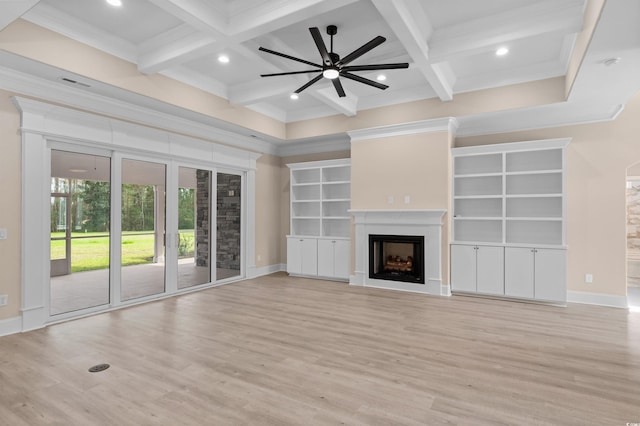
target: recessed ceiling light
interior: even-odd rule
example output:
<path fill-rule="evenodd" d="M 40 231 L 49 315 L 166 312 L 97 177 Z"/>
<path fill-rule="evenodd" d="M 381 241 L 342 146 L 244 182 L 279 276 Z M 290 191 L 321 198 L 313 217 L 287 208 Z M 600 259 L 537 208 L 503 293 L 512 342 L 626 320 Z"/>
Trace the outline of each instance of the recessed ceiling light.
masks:
<path fill-rule="evenodd" d="M 107 3 L 112 6 L 117 7 L 121 7 L 122 5 L 122 1 L 120 0 L 106 0 Z"/>
<path fill-rule="evenodd" d="M 229 63 L 230 60 L 228 56 L 223 54 L 222 54 L 218 56 L 218 61 L 222 63 Z"/>
<path fill-rule="evenodd" d="M 510 50 L 506 47 L 501 47 L 496 50 L 496 55 L 498 56 L 502 56 L 506 55 L 509 51 Z"/>
<path fill-rule="evenodd" d="M 294 93 L 293 93 L 290 95 L 290 99 L 295 100 L 299 99 L 299 98 L 298 94 Z"/>
<path fill-rule="evenodd" d="M 387 79 L 386 75 L 382 74 L 381 74 L 376 77 L 376 79 L 379 81 L 385 81 Z"/>

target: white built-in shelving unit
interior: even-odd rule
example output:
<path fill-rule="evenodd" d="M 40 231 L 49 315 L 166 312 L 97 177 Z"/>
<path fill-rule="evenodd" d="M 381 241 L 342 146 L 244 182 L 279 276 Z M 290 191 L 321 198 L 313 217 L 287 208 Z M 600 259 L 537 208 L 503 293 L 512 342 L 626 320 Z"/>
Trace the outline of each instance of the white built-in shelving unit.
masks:
<path fill-rule="evenodd" d="M 565 151 L 569 139 L 547 140 L 467 147 L 453 149 L 453 195 L 451 277 L 452 291 L 479 293 L 558 302 L 566 301 L 565 266 L 565 189 L 564 185 Z M 535 269 L 550 257 L 557 273 L 539 272 L 536 281 Z M 531 254 L 531 260 L 521 260 L 520 271 L 514 269 L 516 252 L 522 254 L 523 250 Z M 523 277 L 521 272 L 531 263 L 531 276 Z M 517 289 L 525 281 L 526 290 Z M 471 269 L 463 271 L 470 264 Z M 548 286 L 555 287 L 550 292 Z"/>
<path fill-rule="evenodd" d="M 290 197 L 291 211 L 290 233 L 287 237 L 288 251 L 287 269 L 290 274 L 295 274 L 345 280 L 349 278 L 349 263 L 350 227 L 351 219 L 348 211 L 350 207 L 350 186 L 351 172 L 350 159 L 334 160 L 289 164 L 290 172 Z"/>

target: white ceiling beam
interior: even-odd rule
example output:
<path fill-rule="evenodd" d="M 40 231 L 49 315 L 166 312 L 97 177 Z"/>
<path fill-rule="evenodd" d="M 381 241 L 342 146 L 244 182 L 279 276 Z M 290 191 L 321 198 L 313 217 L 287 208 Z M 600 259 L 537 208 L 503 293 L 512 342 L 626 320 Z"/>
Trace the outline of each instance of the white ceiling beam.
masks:
<path fill-rule="evenodd" d="M 0 31 L 3 29 L 15 20 L 19 18 L 37 4 L 39 0 L 2 0 L 0 3 Z"/>
<path fill-rule="evenodd" d="M 373 3 L 404 46 L 414 63 L 419 69 L 442 101 L 452 100 L 453 94 L 454 75 L 447 71 L 445 67 L 434 66 L 429 57 L 429 48 L 427 41 L 431 34 L 432 28 L 418 1 L 414 0 L 372 0 Z"/>
<path fill-rule="evenodd" d="M 246 40 L 252 39 L 287 26 L 319 15 L 355 2 L 356 0 L 297 0 L 286 2 L 266 2 L 260 5 L 252 7 L 236 16 L 230 17 L 229 34 L 238 42 L 242 42 Z"/>
<path fill-rule="evenodd" d="M 161 34 L 139 45 L 138 50 L 138 67 L 139 71 L 148 74 L 154 73 L 179 65 L 188 61 L 211 53 L 215 40 L 214 38 L 195 31 L 190 25 L 185 24 Z"/>
<path fill-rule="evenodd" d="M 148 0 L 153 4 L 180 19 L 197 30 L 213 36 L 217 39 L 226 37 L 228 32 L 227 19 L 227 15 L 217 10 L 213 7 L 214 2 L 202 0 Z"/>
<path fill-rule="evenodd" d="M 555 32 L 561 32 L 565 34 L 577 33 L 581 31 L 583 23 L 584 0 L 547 0 L 489 16 L 464 22 L 435 30 L 429 42 L 430 50 L 430 59 L 432 63 L 443 62 L 457 56 L 467 56 L 483 52 L 510 41 Z"/>
<path fill-rule="evenodd" d="M 138 63 L 140 71 L 146 73 L 158 72 L 173 66 L 184 63 L 211 52 L 230 48 L 250 60 L 261 60 L 262 56 L 241 44 L 246 41 L 294 23 L 354 2 L 355 0 L 298 0 L 294 2 L 266 2 L 258 6 L 251 7 L 231 18 L 226 10 L 221 13 L 221 5 L 216 10 L 212 7 L 216 3 L 210 4 L 200 0 L 150 0 L 155 5 L 172 14 L 186 23 L 185 27 L 191 27 L 199 32 L 184 33 L 184 29 L 176 29 L 176 34 L 169 37 L 160 36 L 145 43 L 140 52 Z"/>
<path fill-rule="evenodd" d="M 358 97 L 354 94 L 346 89 L 344 89 L 346 96 L 341 98 L 338 95 L 332 84 L 332 86 L 310 91 L 310 95 L 336 110 L 347 116 L 355 116 L 357 113 L 357 109 Z"/>

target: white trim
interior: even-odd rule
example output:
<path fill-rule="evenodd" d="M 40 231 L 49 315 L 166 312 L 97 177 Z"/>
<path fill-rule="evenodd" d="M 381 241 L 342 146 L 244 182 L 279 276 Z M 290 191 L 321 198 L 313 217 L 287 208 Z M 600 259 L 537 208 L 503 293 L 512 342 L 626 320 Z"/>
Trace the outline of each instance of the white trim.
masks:
<path fill-rule="evenodd" d="M 454 138 L 458 126 L 458 122 L 456 118 L 452 117 L 446 117 L 444 118 L 432 119 L 392 125 L 371 128 L 351 131 L 347 132 L 352 142 L 382 138 L 408 135 L 424 133 L 443 132 L 449 132 Z"/>
<path fill-rule="evenodd" d="M 628 308 L 627 296 L 620 296 L 597 293 L 574 291 L 567 291 L 567 302 L 571 303 L 575 303 L 595 305 L 620 308 Z"/>
<path fill-rule="evenodd" d="M 440 295 L 449 297 L 452 295 L 451 290 L 451 286 L 446 284 L 441 284 L 440 291 Z"/>
<path fill-rule="evenodd" d="M 275 264 L 259 267 L 248 268 L 247 274 L 247 278 L 250 279 L 272 274 L 278 272 L 286 272 L 286 264 L 280 263 L 282 264 Z"/>
<path fill-rule="evenodd" d="M 503 143 L 453 148 L 451 150 L 453 157 L 465 155 L 477 155 L 489 153 L 494 153 L 513 152 L 525 150 L 543 150 L 557 148 L 566 148 L 573 138 L 571 136 L 566 138 L 561 138 L 514 142 Z"/>
<path fill-rule="evenodd" d="M 123 149 L 129 151 L 164 155 L 173 159 L 183 159 L 203 161 L 209 164 L 239 168 L 243 170 L 255 170 L 257 160 L 261 154 L 181 135 L 165 130 L 160 130 L 86 112 L 20 97 L 12 97 L 13 102 L 21 113 L 21 129 L 23 133 L 46 135 L 48 139 L 55 139 L 77 141 L 90 141 L 92 145 L 108 149 Z"/>
<path fill-rule="evenodd" d="M 332 167 L 349 166 L 351 165 L 351 158 L 340 158 L 342 159 L 326 160 L 315 161 L 296 163 L 290 163 L 285 165 L 292 170 L 307 169 L 328 168 Z M 317 182 L 317 183 L 321 183 L 321 180 Z"/>
<path fill-rule="evenodd" d="M 2 320 L 0 320 L 0 337 L 21 332 L 22 328 L 22 319 L 20 316 L 16 316 Z"/>

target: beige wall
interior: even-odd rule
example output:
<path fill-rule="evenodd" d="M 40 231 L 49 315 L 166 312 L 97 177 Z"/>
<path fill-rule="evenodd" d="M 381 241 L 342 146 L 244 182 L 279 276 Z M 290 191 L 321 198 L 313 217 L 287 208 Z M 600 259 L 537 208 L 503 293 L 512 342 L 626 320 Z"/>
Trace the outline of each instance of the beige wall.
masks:
<path fill-rule="evenodd" d="M 10 94 L 0 89 L 0 183 L 0 227 L 8 230 L 8 238 L 0 241 L 0 294 L 5 294 L 9 296 L 8 305 L 0 308 L 0 320 L 20 315 L 21 297 L 21 192 L 21 140 L 18 132 L 20 120 L 20 116 L 10 100 Z"/>
<path fill-rule="evenodd" d="M 442 209 L 449 210 L 450 187 L 451 147 L 452 140 L 449 132 L 434 132 L 358 141 L 352 144 L 352 186 L 351 209 Z M 449 279 L 448 219 L 445 214 L 444 220 L 442 252 L 442 282 L 448 285 Z M 404 203 L 407 195 L 410 199 L 410 204 Z M 389 197 L 393 197 L 393 203 L 389 203 Z"/>
<path fill-rule="evenodd" d="M 565 97 L 564 87 L 565 81 L 563 77 L 555 78 L 471 92 L 456 94 L 453 100 L 448 102 L 442 102 L 438 99 L 429 99 L 360 111 L 353 117 L 347 117 L 339 115 L 290 123 L 287 126 L 287 139 L 307 138 L 322 135 L 394 124 L 399 124 L 436 118 L 453 117 L 488 112 L 522 108 L 552 103 L 563 102 Z"/>
<path fill-rule="evenodd" d="M 640 161 L 640 94 L 637 94 L 627 105 L 616 121 L 477 137 L 461 138 L 456 139 L 456 146 L 466 146 L 482 144 L 564 137 L 574 138 L 567 148 L 566 206 L 568 257 L 568 290 L 626 296 L 626 246 L 625 191 L 626 169 Z M 584 279 L 587 272 L 593 274 L 593 283 L 587 284 Z"/>
<path fill-rule="evenodd" d="M 632 166 L 627 169 L 627 176 L 632 177 L 640 177 L 640 163 L 638 163 Z"/>
<path fill-rule="evenodd" d="M 257 160 L 256 179 L 256 245 L 255 250 L 257 267 L 281 264 L 281 247 L 283 234 L 281 220 L 281 200 L 282 196 L 281 179 L 281 158 L 273 155 L 263 155 Z"/>

